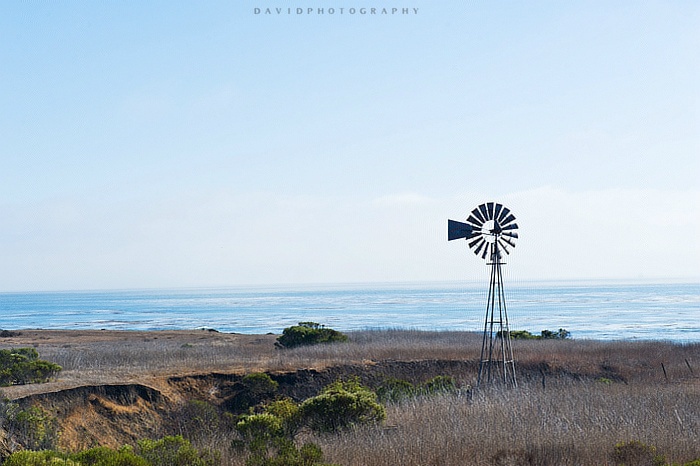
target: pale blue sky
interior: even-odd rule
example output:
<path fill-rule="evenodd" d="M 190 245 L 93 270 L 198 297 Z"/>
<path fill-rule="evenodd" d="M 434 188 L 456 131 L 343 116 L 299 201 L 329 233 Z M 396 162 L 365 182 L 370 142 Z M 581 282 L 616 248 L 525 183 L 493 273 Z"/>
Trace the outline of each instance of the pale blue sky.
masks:
<path fill-rule="evenodd" d="M 3 2 L 0 6 L 0 257 L 0 290 L 30 290 L 479 279 L 487 267 L 460 243 L 446 241 L 446 218 L 464 219 L 474 206 L 492 199 L 510 206 L 518 218 L 521 237 L 507 267 L 513 279 L 700 279 L 700 59 L 700 3 L 693 1 L 587 1 L 475 2 L 426 0 L 350 2 L 312 0 L 304 2 L 212 2 Z M 349 14 L 349 7 L 419 8 L 416 15 Z M 255 14 L 255 10 L 275 7 L 292 7 L 292 14 Z M 296 8 L 324 8 L 326 12 L 296 15 Z M 331 7 L 346 8 L 345 14 L 327 14 Z"/>

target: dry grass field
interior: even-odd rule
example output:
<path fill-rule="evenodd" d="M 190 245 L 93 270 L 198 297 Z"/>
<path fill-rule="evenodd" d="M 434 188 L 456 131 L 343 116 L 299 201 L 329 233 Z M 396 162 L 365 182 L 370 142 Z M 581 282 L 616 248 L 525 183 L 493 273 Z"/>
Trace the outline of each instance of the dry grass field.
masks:
<path fill-rule="evenodd" d="M 700 344 L 685 345 L 654 341 L 520 340 L 514 342 L 519 388 L 490 387 L 469 389 L 475 382 L 481 335 L 462 332 L 426 332 L 401 330 L 350 332 L 348 343 L 279 350 L 274 348 L 275 336 L 226 334 L 210 331 L 146 332 L 80 331 L 24 331 L 18 336 L 0 339 L 0 348 L 35 346 L 43 358 L 65 367 L 58 380 L 45 384 L 3 388 L 4 397 L 19 399 L 42 393 L 57 393 L 85 385 L 138 384 L 158 390 L 172 404 L 182 403 L 188 395 L 171 383 L 174 377 L 220 374 L 243 374 L 261 370 L 277 375 L 304 369 L 315 369 L 318 374 L 336 369 L 335 377 L 344 373 L 339 367 L 350 368 L 369 385 L 387 375 L 417 382 L 441 373 L 454 377 L 462 389 L 446 395 L 413 398 L 387 405 L 387 419 L 382 425 L 362 427 L 342 434 L 303 436 L 322 446 L 326 461 L 348 466 L 397 465 L 615 465 L 611 456 L 616 443 L 635 440 L 653 446 L 668 462 L 681 464 L 700 458 Z M 234 433 L 218 432 L 196 439 L 196 444 L 222 449 L 225 465 L 245 465 L 245 458 L 228 448 Z"/>

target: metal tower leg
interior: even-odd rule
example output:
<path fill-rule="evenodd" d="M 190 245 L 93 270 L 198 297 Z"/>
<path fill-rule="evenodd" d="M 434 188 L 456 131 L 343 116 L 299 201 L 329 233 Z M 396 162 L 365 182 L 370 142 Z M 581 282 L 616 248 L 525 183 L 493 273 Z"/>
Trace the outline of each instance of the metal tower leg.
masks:
<path fill-rule="evenodd" d="M 517 386 L 513 353 L 504 292 L 500 260 L 495 253 L 491 263 L 491 275 L 488 295 L 480 362 L 478 375 L 477 386 L 481 385 L 482 381 L 488 383 L 501 382 L 505 385 Z"/>

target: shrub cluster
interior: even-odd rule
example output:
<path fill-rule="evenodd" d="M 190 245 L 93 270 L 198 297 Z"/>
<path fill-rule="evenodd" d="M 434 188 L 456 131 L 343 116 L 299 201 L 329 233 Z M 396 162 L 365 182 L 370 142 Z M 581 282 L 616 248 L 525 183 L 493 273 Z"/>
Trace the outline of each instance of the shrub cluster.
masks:
<path fill-rule="evenodd" d="M 511 339 L 534 340 L 546 339 L 547 340 L 553 340 L 551 339 L 559 340 L 570 339 L 570 332 L 565 329 L 560 328 L 558 331 L 542 330 L 540 335 L 536 335 L 529 332 L 525 330 L 516 330 L 510 332 Z"/>
<path fill-rule="evenodd" d="M 298 325 L 285 328 L 282 335 L 277 338 L 276 347 L 287 348 L 324 343 L 343 342 L 347 341 L 348 337 L 344 334 L 336 330 L 328 328 L 320 324 L 313 322 L 300 322 Z"/>
<path fill-rule="evenodd" d="M 58 438 L 58 420 L 53 416 L 39 407 L 34 406 L 24 409 L 18 404 L 6 399 L 0 402 L 0 424 L 5 430 L 9 438 L 21 438 L 24 445 L 31 449 L 47 449 L 52 448 Z"/>
<path fill-rule="evenodd" d="M 38 352 L 33 348 L 20 348 L 16 349 L 0 349 L 0 386 L 8 386 L 16 384 L 42 383 L 57 375 L 63 369 L 59 365 L 39 359 Z"/>
<path fill-rule="evenodd" d="M 436 376 L 421 384 L 413 384 L 410 382 L 402 379 L 390 378 L 386 379 L 377 389 L 377 394 L 380 400 L 384 402 L 397 402 L 409 398 L 434 394 L 455 392 L 457 389 L 457 385 L 453 377 L 449 376 Z"/>
<path fill-rule="evenodd" d="M 299 404 L 288 398 L 280 398 L 260 405 L 249 414 L 241 416 L 235 428 L 242 437 L 241 447 L 249 449 L 250 454 L 247 465 L 252 466 L 313 466 L 324 465 L 321 449 L 317 445 L 307 442 L 298 448 L 294 441 L 301 428 L 306 427 L 315 432 L 336 432 L 364 424 L 381 422 L 386 416 L 384 407 L 378 403 L 376 393 L 361 384 L 356 377 L 346 381 L 337 381 L 325 387 L 319 395 L 309 398 Z"/>
<path fill-rule="evenodd" d="M 63 453 L 53 450 L 42 450 L 38 451 L 26 450 L 16 452 L 12 454 L 3 462 L 3 466 L 217 466 L 221 464 L 220 454 L 206 450 L 198 450 L 192 446 L 190 442 L 181 436 L 168 436 L 158 440 L 140 440 L 136 449 L 126 445 L 116 450 L 105 447 L 96 447 L 76 453 Z"/>

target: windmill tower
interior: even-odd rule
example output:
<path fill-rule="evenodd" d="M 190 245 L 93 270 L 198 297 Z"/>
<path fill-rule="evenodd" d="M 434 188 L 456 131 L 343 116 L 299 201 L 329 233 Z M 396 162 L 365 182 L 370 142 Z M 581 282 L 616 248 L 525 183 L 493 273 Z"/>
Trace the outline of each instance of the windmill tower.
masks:
<path fill-rule="evenodd" d="M 498 203 L 488 202 L 472 210 L 465 223 L 448 219 L 448 241 L 464 238 L 474 253 L 487 261 L 487 265 L 491 267 L 489 287 L 477 384 L 499 382 L 516 387 L 515 363 L 513 354 L 504 292 L 501 266 L 505 264 L 502 260 L 505 254 L 509 254 L 509 248 L 515 247 L 518 226 L 513 215 L 509 209 Z"/>

